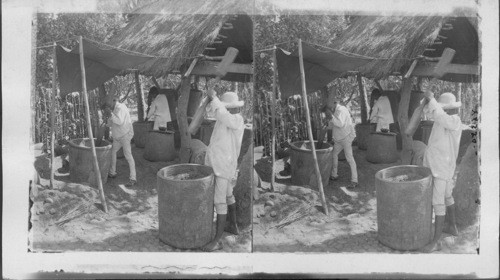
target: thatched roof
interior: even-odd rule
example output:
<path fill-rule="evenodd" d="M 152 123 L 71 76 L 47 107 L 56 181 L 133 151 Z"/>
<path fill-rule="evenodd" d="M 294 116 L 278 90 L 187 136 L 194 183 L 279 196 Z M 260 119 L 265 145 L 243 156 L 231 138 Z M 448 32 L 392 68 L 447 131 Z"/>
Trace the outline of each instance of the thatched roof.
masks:
<path fill-rule="evenodd" d="M 160 76 L 180 70 L 184 67 L 196 56 L 200 54 L 213 55 L 223 55 L 228 46 L 235 46 L 240 52 L 235 62 L 242 63 L 252 63 L 252 23 L 250 17 L 243 13 L 247 10 L 244 1 L 218 0 L 203 1 L 199 0 L 162 0 L 150 4 L 135 11 L 130 17 L 130 21 L 124 29 L 110 40 L 110 44 L 121 48 L 154 56 L 158 58 L 139 66 L 139 70 L 145 74 Z M 233 23 L 233 30 L 221 29 L 225 22 Z M 207 47 L 212 47 L 217 50 L 206 50 Z M 228 36 L 233 33 L 239 36 Z M 217 37 L 220 33 L 224 37 Z"/>
<path fill-rule="evenodd" d="M 379 59 L 359 69 L 362 74 L 368 77 L 381 78 L 390 75 L 394 72 L 400 71 L 402 67 L 406 66 L 411 63 L 412 59 L 423 54 L 426 48 L 432 44 L 436 39 L 444 19 L 443 17 L 412 17 L 402 16 L 386 17 L 364 16 L 356 19 L 347 30 L 336 39 L 334 43 L 334 48 L 344 51 L 379 58 L 388 58 L 386 59 Z"/>
<path fill-rule="evenodd" d="M 340 50 L 372 57 L 380 58 L 358 69 L 364 76 L 379 79 L 398 72 L 404 74 L 416 57 L 423 55 L 429 57 L 440 57 L 445 47 L 449 47 L 457 51 L 452 63 L 473 64 L 478 64 L 478 45 L 477 26 L 474 26 L 474 19 L 462 17 L 428 16 L 357 16 L 348 29 L 335 40 L 334 48 Z M 450 75 L 445 75 L 444 80 L 455 80 L 459 77 L 461 80 L 472 79 Z M 445 24 L 450 24 L 454 27 L 450 30 L 442 29 Z M 427 49 L 434 49 L 434 51 L 426 50 Z"/>

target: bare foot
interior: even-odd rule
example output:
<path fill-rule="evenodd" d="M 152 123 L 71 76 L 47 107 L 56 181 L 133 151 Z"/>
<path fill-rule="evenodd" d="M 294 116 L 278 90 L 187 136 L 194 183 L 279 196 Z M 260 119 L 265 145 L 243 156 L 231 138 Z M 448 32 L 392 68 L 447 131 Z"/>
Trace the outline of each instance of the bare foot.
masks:
<path fill-rule="evenodd" d="M 211 241 L 211 242 L 202 247 L 201 250 L 205 252 L 211 252 L 215 251 L 220 250 L 222 249 L 222 245 L 218 243 L 220 242 L 215 241 Z"/>
<path fill-rule="evenodd" d="M 239 235 L 239 230 L 236 224 L 229 223 L 227 227 L 226 226 L 225 231 L 234 235 Z"/>
<path fill-rule="evenodd" d="M 431 252 L 439 250 L 438 242 L 432 242 L 423 247 L 424 248 L 419 249 L 420 252 L 425 253 L 431 253 Z"/>
<path fill-rule="evenodd" d="M 446 233 L 450 234 L 454 236 L 458 236 L 458 229 L 457 229 L 456 225 L 454 226 L 448 226 L 443 229 L 443 232 Z"/>

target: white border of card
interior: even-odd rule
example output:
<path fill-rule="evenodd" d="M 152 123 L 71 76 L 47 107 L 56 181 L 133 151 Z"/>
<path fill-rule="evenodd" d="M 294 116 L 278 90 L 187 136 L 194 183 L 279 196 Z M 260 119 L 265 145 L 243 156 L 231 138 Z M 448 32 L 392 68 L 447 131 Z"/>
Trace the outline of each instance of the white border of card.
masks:
<path fill-rule="evenodd" d="M 482 95 L 481 120 L 482 133 L 480 143 L 481 197 L 480 253 L 476 255 L 423 254 L 301 254 L 251 253 L 231 254 L 215 253 L 122 253 L 114 252 L 62 253 L 29 253 L 27 248 L 28 232 L 27 228 L 28 214 L 28 185 L 31 168 L 26 168 L 34 161 L 29 147 L 30 131 L 31 28 L 31 18 L 37 8 L 46 12 L 95 12 L 95 1 L 57 0 L 2 0 L 2 141 L 3 187 L 2 247 L 3 277 L 19 279 L 42 277 L 32 273 L 62 271 L 66 273 L 75 273 L 81 278 L 90 273 L 139 274 L 154 277 L 156 272 L 171 278 L 176 273 L 207 275 L 222 274 L 238 275 L 254 273 L 295 273 L 357 277 L 407 276 L 436 277 L 447 275 L 498 278 L 499 205 L 498 84 L 498 37 L 499 31 L 498 20 L 499 4 L 497 0 L 479 0 L 480 30 L 482 45 Z M 435 0 L 314 0 L 304 1 L 290 1 L 290 7 L 296 7 L 299 14 L 301 8 L 317 7 L 321 9 L 334 9 L 378 11 L 383 14 L 391 9 L 411 10 L 428 12 L 456 3 L 471 4 L 475 1 Z M 51 276 L 65 277 L 61 273 Z"/>

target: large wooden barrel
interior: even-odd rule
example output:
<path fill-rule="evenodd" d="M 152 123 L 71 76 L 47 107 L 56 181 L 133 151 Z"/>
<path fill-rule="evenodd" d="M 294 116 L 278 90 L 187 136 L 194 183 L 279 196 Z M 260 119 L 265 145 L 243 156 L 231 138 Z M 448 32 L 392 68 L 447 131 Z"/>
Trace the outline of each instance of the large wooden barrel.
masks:
<path fill-rule="evenodd" d="M 180 164 L 178 165 L 173 165 L 160 169 L 157 174 L 158 207 L 159 227 L 159 236 L 160 240 L 169 245 L 178 248 L 185 249 L 198 248 L 210 242 L 212 237 L 212 227 L 214 211 L 214 193 L 215 189 L 213 168 L 207 166 L 194 164 Z"/>
<path fill-rule="evenodd" d="M 135 146 L 139 148 L 144 148 L 146 143 L 146 139 L 149 132 L 149 131 L 153 129 L 154 123 L 153 121 L 144 121 L 142 122 L 134 122 L 133 124 L 134 136 L 133 138 Z"/>
<path fill-rule="evenodd" d="M 177 157 L 177 153 L 175 149 L 174 138 L 174 133 L 171 131 L 160 131 L 150 130 L 148 135 L 143 156 L 146 160 L 155 162 L 160 161 L 172 161 Z"/>
<path fill-rule="evenodd" d="M 78 183 L 87 182 L 92 186 L 96 186 L 98 185 L 93 163 L 94 162 L 89 138 L 77 138 L 69 141 L 69 157 L 70 179 L 73 182 Z M 96 141 L 96 152 L 102 183 L 106 183 L 109 170 L 111 166 L 111 151 L 112 147 L 111 143 L 105 140 Z"/>
<path fill-rule="evenodd" d="M 399 250 L 416 250 L 426 245 L 431 240 L 432 234 L 432 175 L 429 168 L 409 165 L 404 166 L 395 166 L 378 171 L 375 175 L 375 181 L 377 201 L 378 240 L 383 244 L 391 248 Z"/>
<path fill-rule="evenodd" d="M 358 149 L 363 150 L 367 150 L 368 140 L 371 132 L 375 132 L 376 130 L 376 124 L 374 123 L 368 123 L 364 124 L 362 123 L 358 123 L 360 124 L 356 124 L 355 128 L 356 132 L 356 140 L 358 148 Z"/>
<path fill-rule="evenodd" d="M 310 141 L 299 141 L 291 143 L 290 161 L 291 169 L 291 179 L 293 184 L 302 186 L 306 185 L 317 189 L 318 187 L 316 176 L 314 159 L 310 147 Z M 322 179 L 323 186 L 327 186 L 332 169 L 333 163 L 333 147 L 328 143 L 323 142 L 322 147 L 318 148 L 318 142 L 314 141 L 319 166 Z"/>
<path fill-rule="evenodd" d="M 391 132 L 384 133 L 380 132 L 371 133 L 368 143 L 368 147 L 366 157 L 367 161 L 374 163 L 392 163 L 398 160 L 399 156 L 397 151 L 396 134 Z"/>

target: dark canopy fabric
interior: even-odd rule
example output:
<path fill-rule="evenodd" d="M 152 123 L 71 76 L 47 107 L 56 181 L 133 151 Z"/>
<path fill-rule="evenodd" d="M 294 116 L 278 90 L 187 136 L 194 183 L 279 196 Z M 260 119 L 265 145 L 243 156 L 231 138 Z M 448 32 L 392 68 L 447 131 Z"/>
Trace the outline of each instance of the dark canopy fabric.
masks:
<path fill-rule="evenodd" d="M 152 59 L 154 57 L 148 56 L 131 54 L 114 48 L 108 47 L 83 39 L 83 48 L 87 90 L 91 90 L 96 88 L 119 73 L 124 70 L 131 69 L 140 64 Z M 58 45 L 56 49 L 58 77 L 60 86 L 60 92 L 62 96 L 72 92 L 81 91 L 82 87 L 81 73 L 79 53 L 79 47 L 70 50 Z"/>
<path fill-rule="evenodd" d="M 349 71 L 355 71 L 361 66 L 373 61 L 373 59 L 334 50 L 323 51 L 319 50 L 307 43 L 302 43 L 303 49 L 304 65 L 306 85 L 306 92 L 310 93 L 318 90 L 325 86 L 333 80 L 343 75 Z M 282 96 L 285 98 L 293 95 L 302 93 L 301 86 L 299 58 L 298 52 L 290 53 L 278 48 L 276 53 L 277 61 L 277 66 L 279 77 L 279 84 Z"/>

